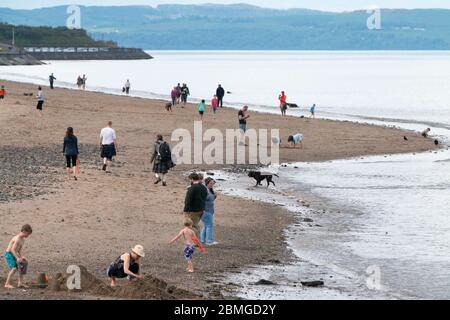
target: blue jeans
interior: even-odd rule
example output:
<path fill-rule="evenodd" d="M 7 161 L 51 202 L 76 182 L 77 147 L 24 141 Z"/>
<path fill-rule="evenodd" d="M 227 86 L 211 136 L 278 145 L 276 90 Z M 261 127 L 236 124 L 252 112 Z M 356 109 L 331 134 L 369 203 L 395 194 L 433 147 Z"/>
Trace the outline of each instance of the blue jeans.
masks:
<path fill-rule="evenodd" d="M 204 212 L 204 213 L 201 219 L 203 223 L 203 226 L 200 233 L 200 242 L 203 243 L 212 243 L 215 241 L 214 238 L 214 214 L 209 212 Z"/>

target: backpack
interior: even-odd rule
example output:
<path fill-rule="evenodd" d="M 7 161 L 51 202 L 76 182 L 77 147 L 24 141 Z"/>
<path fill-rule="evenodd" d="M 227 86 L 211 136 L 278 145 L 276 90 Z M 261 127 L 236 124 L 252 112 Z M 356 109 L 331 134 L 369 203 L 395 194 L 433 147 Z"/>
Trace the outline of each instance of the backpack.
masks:
<path fill-rule="evenodd" d="M 160 144 L 159 149 L 159 154 L 161 161 L 165 162 L 173 160 L 172 159 L 172 154 L 170 148 L 170 146 L 165 142 L 164 142 Z"/>

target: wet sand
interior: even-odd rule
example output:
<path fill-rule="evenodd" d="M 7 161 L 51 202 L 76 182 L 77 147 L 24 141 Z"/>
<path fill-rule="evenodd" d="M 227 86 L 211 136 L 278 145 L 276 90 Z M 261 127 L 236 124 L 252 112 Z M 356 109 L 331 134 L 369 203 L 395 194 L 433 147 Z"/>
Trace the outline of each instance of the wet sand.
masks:
<path fill-rule="evenodd" d="M 51 276 L 73 264 L 85 266 L 92 275 L 106 284 L 105 269 L 114 258 L 138 243 L 145 246 L 147 255 L 143 262 L 144 272 L 188 292 L 207 298 L 220 298 L 220 286 L 210 279 L 225 272 L 237 272 L 246 265 L 290 260 L 291 255 L 284 246 L 283 231 L 294 220 L 284 209 L 272 205 L 219 195 L 216 211 L 216 238 L 222 244 L 208 249 L 208 255 L 196 253 L 194 261 L 197 273 L 186 274 L 181 242 L 171 247 L 167 243 L 182 227 L 184 197 L 188 182 L 184 176 L 185 172 L 193 169 L 206 170 L 223 168 L 223 165 L 179 165 L 169 174 L 167 188 L 153 184 L 154 179 L 149 161 L 155 135 L 161 132 L 168 141 L 174 128 L 184 128 L 192 131 L 193 121 L 199 119 L 196 106 L 190 105 L 184 109 L 176 108 L 169 114 L 164 107 L 167 102 L 73 90 L 44 88 L 46 99 L 43 119 L 37 117 L 34 97 L 25 97 L 24 93 L 36 93 L 37 86 L 2 81 L 9 95 L 0 104 L 0 214 L 1 220 L 0 245 L 5 245 L 24 223 L 30 223 L 35 231 L 25 246 L 25 255 L 30 259 L 29 280 L 36 280 L 38 272 L 46 272 Z M 390 128 L 336 121 L 301 119 L 256 113 L 252 113 L 248 126 L 252 128 L 279 128 L 284 140 L 291 133 L 302 132 L 305 136 L 305 149 L 280 148 L 281 162 L 306 161 L 320 161 L 368 155 L 425 151 L 434 148 L 433 142 L 414 133 Z M 117 298 L 171 298 L 165 295 L 136 296 L 129 294 L 120 295 L 122 288 L 137 285 L 122 281 L 117 292 L 100 292 L 57 293 L 39 289 L 6 291 L 1 285 L 0 298 L 54 299 L 103 298 L 108 295 Z M 99 132 L 108 120 L 112 120 L 118 135 L 120 149 L 112 173 L 106 174 L 100 170 L 101 162 L 97 145 Z M 74 127 L 80 146 L 81 175 L 78 181 L 68 181 L 65 176 L 65 160 L 62 154 L 62 142 L 67 126 Z M 207 109 L 203 124 L 204 128 L 233 129 L 237 128 L 237 110 L 223 109 L 214 117 Z M 2 276 L 6 276 L 6 266 L 2 258 L 0 269 Z M 193 298 L 190 294 L 180 294 L 175 298 Z M 243 175 L 250 185 L 255 182 Z"/>

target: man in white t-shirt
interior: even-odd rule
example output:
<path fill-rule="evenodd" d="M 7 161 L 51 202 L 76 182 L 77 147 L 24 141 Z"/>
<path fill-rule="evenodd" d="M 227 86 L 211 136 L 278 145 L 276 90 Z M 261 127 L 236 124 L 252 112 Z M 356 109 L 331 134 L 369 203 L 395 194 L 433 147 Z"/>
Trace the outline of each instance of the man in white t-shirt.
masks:
<path fill-rule="evenodd" d="M 112 121 L 109 121 L 106 127 L 101 130 L 100 137 L 101 156 L 103 159 L 103 165 L 102 170 L 106 172 L 107 165 L 111 165 L 114 156 L 116 156 L 117 146 L 117 142 L 116 133 L 112 126 Z"/>

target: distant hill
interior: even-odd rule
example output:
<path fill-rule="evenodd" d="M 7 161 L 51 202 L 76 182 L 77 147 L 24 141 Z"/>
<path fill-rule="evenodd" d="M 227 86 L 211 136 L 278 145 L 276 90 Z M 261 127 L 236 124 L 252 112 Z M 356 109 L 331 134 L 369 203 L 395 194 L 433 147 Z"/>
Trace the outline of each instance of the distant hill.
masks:
<path fill-rule="evenodd" d="M 15 42 L 16 46 L 21 47 L 114 47 L 117 45 L 113 42 L 97 41 L 90 37 L 85 30 L 71 30 L 64 27 L 40 27 L 18 26 L 14 26 Z M 0 23 L 0 43 L 6 43 L 11 44 L 12 38 L 12 32 L 13 26 L 9 24 Z"/>
<path fill-rule="evenodd" d="M 81 7 L 81 24 L 95 39 L 116 41 L 120 46 L 139 47 L 148 49 L 251 50 L 450 50 L 450 10 L 439 9 L 415 10 L 382 10 L 382 30 L 368 30 L 366 23 L 369 14 L 363 11 L 336 13 L 300 9 L 282 10 L 269 9 L 246 5 L 161 5 L 157 7 L 144 6 L 104 7 Z M 30 10 L 14 10 L 0 8 L 0 21 L 21 25 L 58 27 L 66 25 L 66 6 Z"/>

